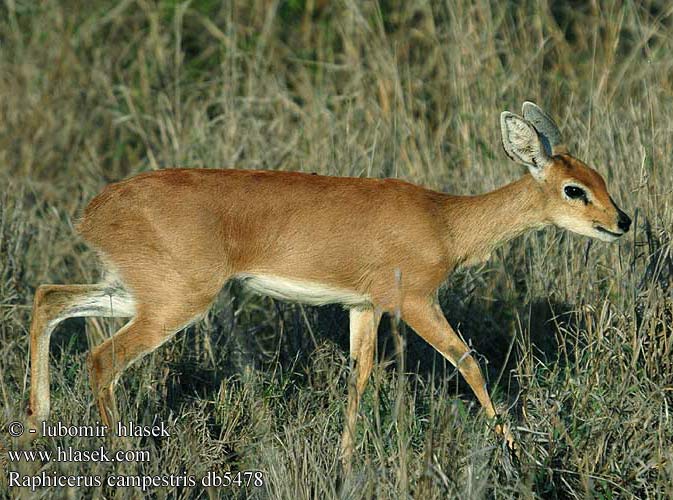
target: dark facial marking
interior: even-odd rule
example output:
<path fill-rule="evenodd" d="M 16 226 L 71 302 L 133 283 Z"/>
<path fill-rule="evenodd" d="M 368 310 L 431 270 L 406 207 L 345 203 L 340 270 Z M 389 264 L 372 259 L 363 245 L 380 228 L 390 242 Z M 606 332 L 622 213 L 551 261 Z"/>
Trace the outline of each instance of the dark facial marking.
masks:
<path fill-rule="evenodd" d="M 568 155 L 564 154 L 563 154 L 553 157 L 562 163 L 564 167 L 568 170 L 572 170 L 574 166 L 572 162 L 568 157 Z"/>
<path fill-rule="evenodd" d="M 624 232 L 628 232 L 631 224 L 631 220 L 629 216 L 619 208 L 611 196 L 610 200 L 617 212 L 618 216 L 617 226 Z"/>

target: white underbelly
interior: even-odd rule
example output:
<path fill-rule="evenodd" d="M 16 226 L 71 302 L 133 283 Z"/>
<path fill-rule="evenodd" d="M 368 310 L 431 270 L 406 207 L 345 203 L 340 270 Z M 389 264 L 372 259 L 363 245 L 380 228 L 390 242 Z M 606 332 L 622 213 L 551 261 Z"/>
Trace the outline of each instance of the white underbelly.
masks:
<path fill-rule="evenodd" d="M 349 306 L 357 306 L 369 304 L 371 300 L 366 296 L 352 291 L 336 288 L 319 283 L 268 275 L 239 275 L 238 278 L 249 288 L 257 292 L 283 301 L 298 302 L 313 305 L 321 305 L 337 303 Z"/>

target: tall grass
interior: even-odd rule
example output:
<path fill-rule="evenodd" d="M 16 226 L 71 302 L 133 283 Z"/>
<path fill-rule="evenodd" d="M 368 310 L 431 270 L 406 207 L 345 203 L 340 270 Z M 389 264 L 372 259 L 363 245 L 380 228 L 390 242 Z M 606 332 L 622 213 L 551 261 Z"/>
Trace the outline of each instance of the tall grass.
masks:
<path fill-rule="evenodd" d="M 135 438 L 130 447 L 152 451 L 149 464 L 45 463 L 42 470 L 58 474 L 205 475 L 207 471 L 263 470 L 265 486 L 214 490 L 158 488 L 155 497 L 386 498 L 510 498 L 660 498 L 673 496 L 673 361 L 673 264 L 671 258 L 673 213 L 673 10 L 667 2 L 512 2 L 446 0 L 441 2 L 269 1 L 7 1 L 0 6 L 0 396 L 3 422 L 22 419 L 28 399 L 28 331 L 32 296 L 39 283 L 91 282 L 97 275 L 94 256 L 74 234 L 73 224 L 87 202 L 107 183 L 145 170 L 181 166 L 301 170 L 332 175 L 396 177 L 454 193 L 478 193 L 503 185 L 523 173 L 500 152 L 498 115 L 505 108 L 516 112 L 523 100 L 535 100 L 557 118 L 572 152 L 605 175 L 612 194 L 635 221 L 632 233 L 617 245 L 597 243 L 553 229 L 527 235 L 498 250 L 487 264 L 454 274 L 439 294 L 446 316 L 476 350 L 497 404 L 505 410 L 519 440 L 520 459 L 511 462 L 469 389 L 447 364 L 409 330 L 404 331 L 405 363 L 398 363 L 389 326 L 380 329 L 378 366 L 362 403 L 353 478 L 339 477 L 339 441 L 348 380 L 347 315 L 338 307 L 315 309 L 254 296 L 235 284 L 227 286 L 207 318 L 129 369 L 117 389 L 121 412 L 128 419 L 150 425 L 157 417 L 171 427 L 170 439 Z M 83 424 L 99 419 L 88 385 L 85 358 L 88 347 L 120 326 L 113 320 L 90 324 L 71 319 L 54 333 L 51 351 L 52 419 Z M 104 443 L 87 438 L 39 439 L 36 447 L 92 449 Z M 69 491 L 75 497 L 137 497 L 140 490 L 103 487 Z M 54 488 L 35 491 L 36 499 L 65 494 Z M 9 498 L 19 493 L 4 484 L 0 489 Z M 0 440 L 7 449 L 12 445 L 4 430 Z"/>

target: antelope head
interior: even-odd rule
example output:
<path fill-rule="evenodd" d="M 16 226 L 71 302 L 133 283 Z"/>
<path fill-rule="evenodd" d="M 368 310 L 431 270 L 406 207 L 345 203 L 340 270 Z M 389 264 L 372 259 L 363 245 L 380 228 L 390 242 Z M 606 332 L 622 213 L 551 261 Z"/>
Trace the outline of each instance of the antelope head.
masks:
<path fill-rule="evenodd" d="M 573 232 L 609 242 L 614 241 L 628 232 L 632 219 L 618 207 L 608 191 L 605 181 L 599 173 L 580 160 L 569 154 L 561 139 L 561 135 L 555 122 L 536 105 L 527 101 L 523 105 L 523 117 L 506 111 L 501 114 L 502 143 L 506 154 L 514 161 L 526 165 L 542 192 L 544 203 L 542 217 L 546 221 Z"/>

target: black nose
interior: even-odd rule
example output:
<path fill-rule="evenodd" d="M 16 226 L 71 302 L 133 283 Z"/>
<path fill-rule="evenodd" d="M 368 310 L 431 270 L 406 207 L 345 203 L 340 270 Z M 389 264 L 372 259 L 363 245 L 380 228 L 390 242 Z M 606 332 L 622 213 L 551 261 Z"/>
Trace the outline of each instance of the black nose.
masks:
<path fill-rule="evenodd" d="M 619 209 L 617 209 L 618 211 L 618 222 L 617 224 L 619 228 L 620 229 L 625 232 L 628 232 L 631 224 L 631 220 L 629 216 L 625 213 Z"/>

